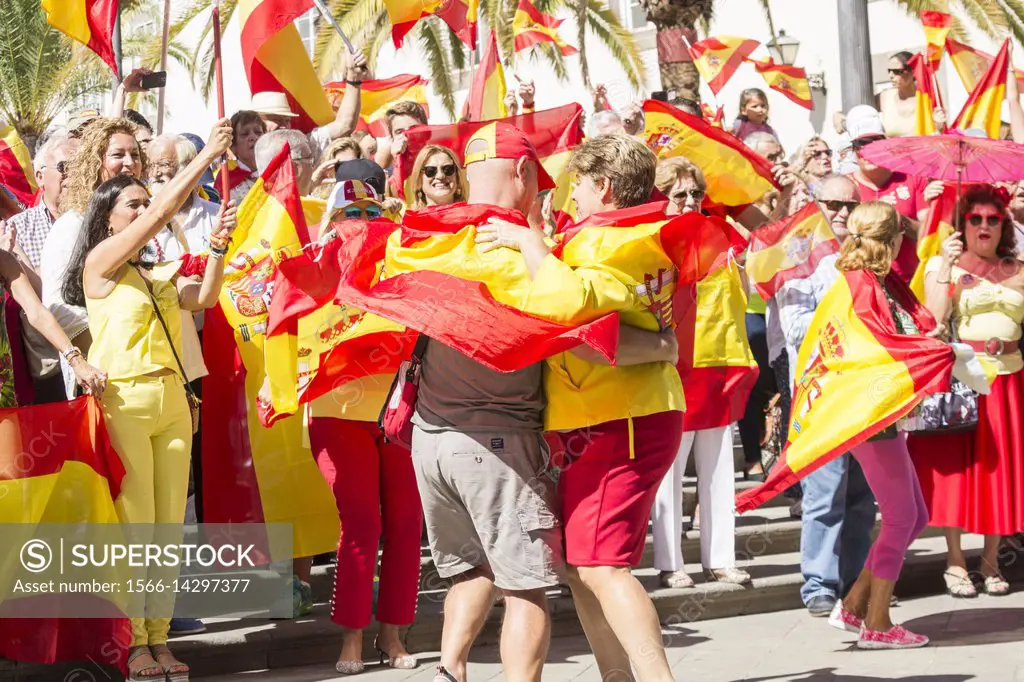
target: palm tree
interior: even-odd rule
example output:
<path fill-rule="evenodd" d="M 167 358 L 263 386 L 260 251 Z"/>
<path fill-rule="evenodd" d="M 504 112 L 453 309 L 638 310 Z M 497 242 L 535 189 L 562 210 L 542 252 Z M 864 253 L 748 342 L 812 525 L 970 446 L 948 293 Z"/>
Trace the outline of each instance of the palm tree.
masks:
<path fill-rule="evenodd" d="M 541 11 L 553 14 L 563 8 L 585 19 L 577 32 L 584 83 L 589 86 L 589 72 L 587 68 L 585 38 L 588 33 L 604 45 L 623 69 L 632 87 L 638 91 L 644 87 L 644 70 L 639 51 L 631 33 L 624 28 L 603 0 L 536 0 L 535 4 Z M 416 44 L 426 64 L 435 93 L 440 97 L 448 114 L 455 117 L 455 93 L 463 84 L 458 75 L 472 65 L 472 54 L 444 22 L 435 17 L 428 17 L 418 23 L 406 39 Z M 383 0 L 327 0 L 327 5 L 353 43 L 365 47 L 371 68 L 376 64 L 380 51 L 390 39 L 390 23 Z M 568 80 L 568 68 L 565 58 L 551 43 L 537 46 L 528 53 L 513 54 L 512 22 L 518 2 L 514 0 L 480 0 L 479 16 L 497 32 L 500 51 L 510 65 L 525 56 L 541 58 L 561 80 Z M 322 80 L 332 80 L 343 63 L 344 44 L 327 22 L 320 22 L 313 62 Z M 210 27 L 207 23 L 191 57 L 190 69 L 194 81 L 205 96 L 209 94 L 212 82 L 212 49 L 208 39 Z M 194 20 L 205 15 L 211 5 L 210 0 L 195 0 L 173 22 L 169 33 L 172 39 Z M 229 22 L 237 5 L 237 0 L 221 0 L 222 27 Z"/>
<path fill-rule="evenodd" d="M 1024 0 L 895 0 L 904 10 L 913 15 L 927 10 L 948 12 L 952 9 L 967 17 L 971 23 L 988 36 L 997 40 L 1009 35 L 1024 43 Z M 713 0 L 640 0 L 648 15 L 648 20 L 654 24 L 660 34 L 679 41 L 684 30 L 692 34 L 698 26 L 703 27 L 706 33 L 717 3 Z M 699 101 L 699 75 L 691 62 L 659 63 L 663 89 L 676 91 L 681 97 Z M 768 0 L 761 0 L 771 36 L 776 36 Z M 965 39 L 966 30 L 962 22 L 955 19 L 952 34 L 959 39 Z"/>

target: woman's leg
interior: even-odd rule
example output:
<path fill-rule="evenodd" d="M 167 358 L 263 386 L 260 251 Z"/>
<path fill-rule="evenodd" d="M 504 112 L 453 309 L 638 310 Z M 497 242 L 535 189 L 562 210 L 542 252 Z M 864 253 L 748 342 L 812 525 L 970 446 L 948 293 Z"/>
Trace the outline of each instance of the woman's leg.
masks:
<path fill-rule="evenodd" d="M 652 516 L 654 551 L 654 567 L 662 573 L 672 573 L 685 570 L 682 551 L 683 501 L 682 484 L 690 452 L 694 442 L 696 432 L 684 432 L 675 461 L 659 485 L 652 511 Z"/>
<path fill-rule="evenodd" d="M 701 560 L 704 570 L 733 569 L 736 564 L 735 539 L 735 476 L 732 447 L 733 443 L 731 426 L 697 431 L 694 448 L 699 497 L 702 501 L 701 534 Z"/>
<path fill-rule="evenodd" d="M 418 595 L 419 582 L 422 511 L 410 450 L 392 443 L 385 443 L 383 435 L 376 423 L 366 423 L 376 438 L 380 455 L 380 487 L 382 530 L 382 552 L 376 617 L 381 626 L 377 645 L 382 652 L 394 659 L 408 655 L 399 633 L 399 626 L 410 625 L 414 620 Z"/>

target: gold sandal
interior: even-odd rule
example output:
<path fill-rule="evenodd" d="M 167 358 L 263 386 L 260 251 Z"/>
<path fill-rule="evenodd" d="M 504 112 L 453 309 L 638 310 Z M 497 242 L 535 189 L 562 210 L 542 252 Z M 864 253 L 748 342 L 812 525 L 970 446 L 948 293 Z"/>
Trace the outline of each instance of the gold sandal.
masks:
<path fill-rule="evenodd" d="M 150 649 L 154 658 L 161 667 L 166 678 L 167 682 L 188 682 L 190 670 L 189 666 L 177 660 L 167 645 L 162 644 L 158 645 L 152 645 Z M 174 661 L 171 663 L 165 663 L 160 661 L 161 657 L 169 657 Z"/>
<path fill-rule="evenodd" d="M 165 679 L 165 671 L 155 659 L 153 664 L 132 670 L 132 663 L 141 656 L 146 655 L 153 657 L 148 647 L 143 645 L 143 646 L 132 647 L 127 663 L 129 671 L 128 682 L 151 682 Z"/>
<path fill-rule="evenodd" d="M 943 575 L 947 592 L 950 596 L 964 598 L 974 598 L 979 595 L 968 573 L 963 575 L 946 570 Z"/>

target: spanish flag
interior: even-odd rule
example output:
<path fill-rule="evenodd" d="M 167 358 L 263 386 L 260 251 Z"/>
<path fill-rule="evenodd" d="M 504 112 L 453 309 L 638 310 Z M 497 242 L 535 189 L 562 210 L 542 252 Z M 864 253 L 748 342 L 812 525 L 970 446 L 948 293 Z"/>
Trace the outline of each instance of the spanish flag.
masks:
<path fill-rule="evenodd" d="M 24 539 L 5 538 L 13 556 L 32 538 L 39 539 L 47 524 L 79 524 L 85 532 L 105 534 L 105 529 L 120 529 L 116 506 L 126 469 L 110 442 L 99 403 L 92 397 L 81 397 L 71 401 L 0 410 L 0 520 L 10 532 L 18 532 Z M 125 670 L 131 637 L 129 620 L 124 616 L 127 600 L 96 595 L 74 595 L 73 605 L 68 595 L 46 595 L 5 598 L 0 605 L 0 658 L 44 664 L 77 660 L 93 660 Z M 17 561 L 0 565 L 0 594 L 9 595 L 21 566 Z M 65 607 L 83 611 L 91 610 L 95 617 L 85 618 L 44 617 L 49 613 L 59 612 Z M 23 574 L 22 579 L 39 580 L 40 575 Z"/>
<path fill-rule="evenodd" d="M 112 40 L 115 23 L 119 12 L 120 0 L 41 0 L 41 7 L 46 12 L 48 24 L 90 49 L 113 70 L 119 80 L 121 76 L 120 66 L 116 61 Z"/>
<path fill-rule="evenodd" d="M 417 75 L 404 74 L 379 80 L 363 80 L 361 87 L 361 105 L 359 126 L 379 138 L 388 136 L 385 115 L 388 108 L 397 101 L 413 101 L 419 103 L 428 112 L 428 102 L 426 90 L 429 81 Z M 345 90 L 345 81 L 326 83 L 324 87 L 333 109 L 337 110 Z"/>
<path fill-rule="evenodd" d="M 920 335 L 904 335 L 897 332 L 890 306 L 877 277 L 867 270 L 844 272 L 818 305 L 799 353 L 788 438 L 779 462 L 762 486 L 738 495 L 736 503 L 738 513 L 754 509 L 841 454 L 862 443 L 903 418 L 928 394 L 949 390 L 955 355 L 947 343 Z M 900 305 L 912 315 L 922 332 L 934 328 L 934 320 L 904 284 L 889 276 L 885 286 Z"/>
<path fill-rule="evenodd" d="M 710 200 L 723 206 L 744 206 L 758 201 L 765 193 L 776 189 L 770 164 L 727 132 L 710 124 L 699 117 L 690 115 L 663 102 L 648 99 L 643 106 L 645 114 L 645 128 L 642 139 L 660 159 L 682 155 L 701 168 L 708 182 L 707 194 Z"/>
<path fill-rule="evenodd" d="M 504 118 L 508 115 L 504 100 L 507 91 L 504 73 L 497 44 L 496 33 L 492 30 L 477 67 L 463 110 L 463 119 L 471 121 L 483 121 Z"/>
<path fill-rule="evenodd" d="M 401 47 L 406 36 L 421 18 L 435 14 L 445 22 L 456 36 L 472 49 L 476 49 L 477 0 L 384 0 L 384 5 L 392 25 L 391 36 L 396 49 Z"/>
<path fill-rule="evenodd" d="M 12 124 L 2 124 L 0 128 L 0 184 L 7 188 L 23 205 L 28 206 L 33 204 L 37 188 L 34 176 L 31 154 Z"/>
<path fill-rule="evenodd" d="M 285 418 L 269 429 L 262 427 L 256 409 L 256 396 L 264 381 L 266 366 L 295 366 L 295 337 L 286 334 L 273 339 L 266 337 L 270 294 L 278 261 L 298 253 L 309 240 L 307 223 L 318 220 L 324 209 L 323 202 L 300 201 L 288 145 L 276 156 L 239 207 L 237 227 L 225 270 L 225 279 L 218 307 L 207 312 L 204 330 L 204 356 L 211 373 L 204 385 L 203 447 L 205 521 L 217 523 L 293 523 L 293 557 L 309 556 L 336 549 L 339 524 L 334 498 L 304 441 L 301 417 Z"/>
<path fill-rule="evenodd" d="M 1010 40 L 1006 38 L 996 57 L 969 96 L 967 101 L 951 127 L 958 130 L 979 129 L 984 130 L 989 138 L 998 139 L 1000 134 L 1002 105 L 1005 98 L 1008 63 L 1008 53 Z"/>
<path fill-rule="evenodd" d="M 701 110 L 705 121 L 714 127 L 722 129 L 724 126 L 724 106 L 719 106 L 715 109 L 705 102 L 701 102 Z"/>
<path fill-rule="evenodd" d="M 716 36 L 694 43 L 688 50 L 696 67 L 713 92 L 717 95 L 743 62 L 761 44 L 755 40 L 731 36 Z"/>
<path fill-rule="evenodd" d="M 928 262 L 932 257 L 940 255 L 942 242 L 952 234 L 956 199 L 956 183 L 947 181 L 944 185 L 943 193 L 931 202 L 926 219 L 921 227 L 916 249 L 918 264 L 910 283 L 911 290 L 921 303 L 925 303 L 925 270 Z"/>
<path fill-rule="evenodd" d="M 933 70 L 937 69 L 941 59 L 948 35 L 953 25 L 953 17 L 949 14 L 943 12 L 926 10 L 919 12 L 927 43 L 927 59 Z"/>
<path fill-rule="evenodd" d="M 772 299 L 786 282 L 807 278 L 815 272 L 825 257 L 839 252 L 840 246 L 829 224 L 813 200 L 795 214 L 753 232 L 745 270 L 751 283 L 765 300 Z"/>
<path fill-rule="evenodd" d="M 913 56 L 909 63 L 917 83 L 916 104 L 916 124 L 915 134 L 920 136 L 927 135 L 932 135 L 937 132 L 934 120 L 934 110 L 936 106 L 941 106 L 941 99 L 935 84 L 934 72 L 929 62 L 920 53 Z"/>
<path fill-rule="evenodd" d="M 513 19 L 512 27 L 514 38 L 514 51 L 518 52 L 542 42 L 550 42 L 555 44 L 565 56 L 576 54 L 578 50 L 572 46 L 567 44 L 559 37 L 557 30 L 563 21 L 539 11 L 529 0 L 520 0 L 518 7 Z"/>
<path fill-rule="evenodd" d="M 293 22 L 313 7 L 312 0 L 239 0 L 238 9 L 240 13 L 242 58 L 251 92 L 282 92 L 286 94 L 293 113 L 297 114 L 294 125 L 296 129 L 307 132 L 333 121 L 334 114 L 295 26 Z"/>
<path fill-rule="evenodd" d="M 562 206 L 568 199 L 570 188 L 567 167 L 571 152 L 583 139 L 580 121 L 583 114 L 582 106 L 575 103 L 552 109 L 505 118 L 507 122 L 527 135 L 537 150 L 544 168 L 556 183 L 554 206 Z M 420 151 L 428 144 L 440 145 L 453 151 L 460 163 L 464 163 L 464 149 L 474 133 L 488 123 L 475 121 L 454 124 L 426 126 L 415 126 L 406 133 L 407 149 L 397 158 L 395 175 L 399 180 L 399 196 L 410 200 L 413 194 L 410 177 L 415 160 Z"/>
<path fill-rule="evenodd" d="M 946 49 L 962 81 L 965 88 L 968 92 L 973 91 L 990 66 L 994 58 L 992 55 L 951 39 L 947 37 L 946 44 Z M 1024 92 L 1024 70 L 1015 68 L 1014 72 L 1020 89 Z"/>
<path fill-rule="evenodd" d="M 223 172 L 227 172 L 228 178 L 229 191 L 233 190 L 242 183 L 252 178 L 254 172 L 241 165 L 236 159 L 229 159 L 219 167 L 214 177 L 214 187 L 220 189 L 221 175 Z"/>
<path fill-rule="evenodd" d="M 750 60 L 764 79 L 768 87 L 779 92 L 795 103 L 809 110 L 813 110 L 813 98 L 805 70 L 799 67 L 775 64 L 772 58 L 764 60 Z"/>

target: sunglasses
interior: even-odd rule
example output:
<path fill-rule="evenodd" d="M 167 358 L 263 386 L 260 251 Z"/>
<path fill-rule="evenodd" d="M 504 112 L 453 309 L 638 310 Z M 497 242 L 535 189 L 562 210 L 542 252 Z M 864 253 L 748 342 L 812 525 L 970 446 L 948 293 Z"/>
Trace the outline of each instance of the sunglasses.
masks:
<path fill-rule="evenodd" d="M 889 68 L 887 72 L 891 75 L 905 75 L 910 73 L 910 68 L 905 68 L 895 69 Z"/>
<path fill-rule="evenodd" d="M 820 203 L 827 208 L 830 212 L 838 213 L 845 207 L 849 213 L 859 204 L 854 201 L 830 200 L 820 200 Z"/>
<path fill-rule="evenodd" d="M 698 203 L 702 201 L 705 195 L 705 190 L 694 189 L 692 190 L 683 190 L 673 194 L 673 200 L 677 202 L 684 202 L 688 197 Z"/>
<path fill-rule="evenodd" d="M 832 154 L 832 151 L 828 149 L 822 149 L 817 151 L 810 154 L 810 158 L 831 158 Z"/>
<path fill-rule="evenodd" d="M 437 174 L 439 169 L 443 176 L 444 177 L 453 177 L 456 173 L 457 169 L 454 164 L 446 164 L 440 167 L 436 166 L 423 166 L 423 174 L 429 179 L 433 179 Z"/>
<path fill-rule="evenodd" d="M 992 228 L 1000 226 L 1003 221 L 1003 217 L 998 215 L 986 215 L 974 214 L 972 213 L 965 216 L 966 221 L 971 225 L 975 227 L 980 227 L 983 223 Z"/>
<path fill-rule="evenodd" d="M 365 207 L 351 206 L 343 209 L 343 215 L 346 220 L 354 220 L 367 219 L 371 220 L 381 218 L 383 214 L 383 209 L 379 206 L 370 205 Z"/>
<path fill-rule="evenodd" d="M 56 170 L 62 177 L 66 177 L 69 171 L 69 166 L 68 162 L 64 161 L 60 161 L 54 166 L 43 166 L 43 168 L 52 168 Z"/>
<path fill-rule="evenodd" d="M 868 145 L 873 143 L 879 141 L 886 139 L 884 136 L 877 136 L 853 141 L 851 146 L 854 151 L 859 151 Z"/>

